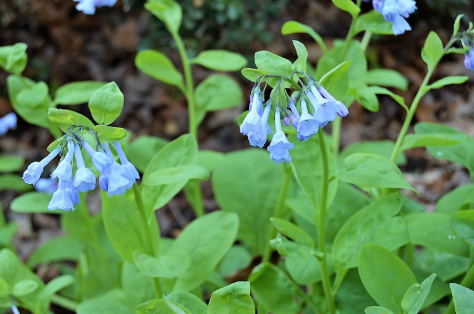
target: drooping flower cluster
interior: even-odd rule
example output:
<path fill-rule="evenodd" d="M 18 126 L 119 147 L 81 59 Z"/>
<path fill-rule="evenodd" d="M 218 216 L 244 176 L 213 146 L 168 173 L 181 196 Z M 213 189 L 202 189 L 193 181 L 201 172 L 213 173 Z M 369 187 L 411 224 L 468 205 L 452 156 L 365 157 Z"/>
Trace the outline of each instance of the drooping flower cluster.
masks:
<path fill-rule="evenodd" d="M 0 136 L 2 136 L 6 134 L 10 129 L 15 129 L 17 124 L 17 118 L 16 114 L 12 112 L 13 113 L 10 113 L 1 118 L 0 119 Z"/>
<path fill-rule="evenodd" d="M 96 14 L 95 13 L 96 8 L 106 6 L 110 7 L 114 6 L 117 0 L 74 0 L 72 1 L 79 2 L 76 6 L 77 11 L 81 11 L 85 14 L 90 15 Z"/>
<path fill-rule="evenodd" d="M 289 142 L 285 134 L 282 130 L 281 121 L 282 115 L 284 124 L 288 126 L 291 123 L 296 130 L 298 140 L 303 141 L 307 140 L 330 122 L 334 121 L 338 115 L 344 117 L 348 115 L 348 109 L 342 102 L 338 101 L 319 84 L 313 78 L 308 78 L 308 86 L 304 85 L 295 99 L 288 97 L 288 107 L 285 108 L 279 101 L 274 111 L 275 125 L 275 133 L 272 138 L 271 142 L 267 149 L 270 153 L 271 160 L 279 163 L 292 161 L 289 152 L 295 144 Z M 271 98 L 264 106 L 263 99 L 263 93 L 257 83 L 252 92 L 250 98 L 249 112 L 240 126 L 240 132 L 248 137 L 250 145 L 262 148 L 267 140 L 267 135 L 272 134 L 268 121 L 271 109 Z"/>
<path fill-rule="evenodd" d="M 394 23 L 392 27 L 394 35 L 399 35 L 411 30 L 411 27 L 405 19 L 406 18 L 417 9 L 415 0 L 373 0 L 373 5 L 374 9 L 379 11 L 384 17 L 386 21 Z"/>
<path fill-rule="evenodd" d="M 113 144 L 120 160 L 120 164 L 114 160 L 114 157 L 110 148 L 107 144 L 98 145 L 98 150 L 93 149 L 90 144 L 76 134 L 72 135 L 66 134 L 64 140 L 66 143 L 56 148 L 46 157 L 41 161 L 30 164 L 23 175 L 24 182 L 35 185 L 36 184 L 41 184 L 37 189 L 47 193 L 52 191 L 53 185 L 51 181 L 46 181 L 40 177 L 46 165 L 50 163 L 52 159 L 61 154 L 63 157 L 58 166 L 51 174 L 51 178 L 57 180 L 57 187 L 48 206 L 49 210 L 61 209 L 65 211 L 74 210 L 74 206 L 79 202 L 79 192 L 85 192 L 95 189 L 96 183 L 96 178 L 94 174 L 85 164 L 81 150 L 81 146 L 91 156 L 93 164 L 100 173 L 99 184 L 102 189 L 107 192 L 109 197 L 113 195 L 121 195 L 128 189 L 132 187 L 136 179 L 139 179 L 139 174 L 135 167 L 127 159 L 118 141 Z M 73 163 L 74 159 L 76 168 L 74 172 Z"/>

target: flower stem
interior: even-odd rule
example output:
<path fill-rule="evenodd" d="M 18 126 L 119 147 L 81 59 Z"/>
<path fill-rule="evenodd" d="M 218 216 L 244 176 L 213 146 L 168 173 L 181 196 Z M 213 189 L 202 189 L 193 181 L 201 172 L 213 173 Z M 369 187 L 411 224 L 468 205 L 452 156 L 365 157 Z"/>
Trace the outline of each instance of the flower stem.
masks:
<path fill-rule="evenodd" d="M 327 306 L 329 314 L 335 314 L 335 304 L 333 295 L 331 289 L 330 274 L 329 276 L 327 257 L 325 242 L 325 227 L 326 213 L 329 178 L 329 165 L 324 136 L 321 128 L 318 133 L 323 167 L 323 179 L 321 199 L 319 210 L 316 211 L 315 220 L 317 226 L 318 238 L 318 249 L 323 255 L 319 258 L 324 292 L 327 302 Z"/>
<path fill-rule="evenodd" d="M 288 189 L 291 178 L 291 168 L 285 164 L 284 167 L 284 178 L 283 183 L 277 204 L 274 211 L 273 217 L 278 218 L 281 214 L 281 212 L 284 206 L 284 202 Z M 269 262 L 272 250 L 270 244 L 270 240 L 276 236 L 276 230 L 273 224 L 270 224 L 270 228 L 269 237 L 265 243 L 265 246 L 263 256 L 263 262 Z"/>
<path fill-rule="evenodd" d="M 474 263 L 473 263 L 463 279 L 460 284 L 460 285 L 468 288 L 470 285 L 474 280 Z M 454 304 L 452 298 L 445 313 L 446 314 L 454 314 Z"/>
<path fill-rule="evenodd" d="M 133 189 L 137 206 L 142 224 L 144 229 L 145 235 L 145 243 L 147 250 L 147 254 L 151 256 L 156 257 L 155 250 L 154 251 L 153 241 L 150 230 L 150 227 L 148 223 L 148 218 L 144 208 L 143 202 L 140 190 L 137 184 L 135 182 L 133 185 Z M 158 278 L 152 278 L 156 294 L 158 298 L 162 298 L 162 291 L 160 283 Z"/>
<path fill-rule="evenodd" d="M 51 296 L 51 303 L 53 303 L 65 309 L 75 312 L 77 307 L 77 302 L 68 298 L 55 294 Z"/>

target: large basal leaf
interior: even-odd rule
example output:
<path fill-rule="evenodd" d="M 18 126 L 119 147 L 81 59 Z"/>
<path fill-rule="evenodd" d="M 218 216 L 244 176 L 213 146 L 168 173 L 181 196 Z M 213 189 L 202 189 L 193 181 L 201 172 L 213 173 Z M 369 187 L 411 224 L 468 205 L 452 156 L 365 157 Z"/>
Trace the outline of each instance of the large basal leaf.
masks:
<path fill-rule="evenodd" d="M 178 290 L 190 291 L 197 287 L 209 277 L 215 268 L 230 248 L 235 240 L 239 224 L 238 216 L 232 213 L 219 212 L 215 212 L 197 219 L 187 226 L 173 244 L 168 253 L 172 254 L 173 250 L 179 250 L 187 253 L 190 259 L 189 266 L 185 272 L 179 276 L 174 285 L 173 291 L 180 291 Z"/>
<path fill-rule="evenodd" d="M 208 314 L 255 314 L 255 306 L 250 294 L 250 286 L 249 282 L 236 282 L 213 292 L 209 303 Z"/>
<path fill-rule="evenodd" d="M 388 250 L 374 244 L 365 244 L 362 248 L 359 258 L 359 272 L 363 285 L 371 296 L 379 305 L 387 308 L 396 314 L 402 314 L 401 303 L 408 288 L 417 282 L 415 277 L 407 265 L 398 257 Z"/>
<path fill-rule="evenodd" d="M 363 313 L 364 309 L 369 306 L 375 304 L 375 302 L 367 292 L 364 287 L 359 276 L 357 269 L 352 269 L 347 272 L 341 285 L 337 291 L 335 298 L 338 308 L 341 312 L 341 314 L 359 314 Z"/>
<path fill-rule="evenodd" d="M 166 295 L 165 299 L 170 300 L 183 306 L 187 309 L 193 314 L 207 314 L 208 309 L 206 304 L 199 298 L 195 295 L 185 291 L 177 291 Z"/>
<path fill-rule="evenodd" d="M 157 137 L 147 136 L 140 136 L 130 143 L 126 152 L 125 152 L 130 162 L 134 164 L 138 171 L 144 172 L 149 163 L 159 150 L 160 150 L 168 143 L 167 141 Z"/>
<path fill-rule="evenodd" d="M 133 257 L 135 264 L 140 271 L 146 275 L 150 277 L 157 278 L 173 278 L 177 277 L 185 272 L 189 265 L 190 261 L 188 255 L 184 252 L 176 250 L 157 258 L 138 252 L 134 252 Z"/>
<path fill-rule="evenodd" d="M 40 264 L 54 262 L 64 260 L 78 261 L 81 250 L 80 244 L 77 240 L 67 237 L 58 237 L 50 240 L 39 247 L 29 258 L 27 263 L 28 267 L 32 268 Z"/>
<path fill-rule="evenodd" d="M 359 252 L 363 245 L 367 243 L 371 243 L 379 245 L 392 251 L 410 242 L 406 225 L 403 219 L 399 217 L 394 217 L 400 210 L 402 206 L 402 202 L 399 196 L 395 194 L 388 195 L 390 196 L 383 197 L 368 205 L 356 213 L 345 223 L 336 236 L 332 249 L 333 264 L 336 271 L 354 267 L 357 267 Z"/>
<path fill-rule="evenodd" d="M 212 183 L 217 202 L 223 211 L 236 213 L 239 217 L 240 222 L 238 238 L 250 245 L 255 253 L 262 252 L 268 239 L 271 226 L 270 219 L 273 215 L 283 181 L 283 168 L 271 162 L 267 153 L 256 149 L 249 149 L 233 153 L 226 154 L 213 173 Z"/>
<path fill-rule="evenodd" d="M 130 304 L 140 304 L 153 299 L 155 296 L 155 292 L 153 284 L 152 279 L 144 274 L 136 267 L 129 263 L 125 262 L 122 264 L 121 277 L 121 286 Z"/>

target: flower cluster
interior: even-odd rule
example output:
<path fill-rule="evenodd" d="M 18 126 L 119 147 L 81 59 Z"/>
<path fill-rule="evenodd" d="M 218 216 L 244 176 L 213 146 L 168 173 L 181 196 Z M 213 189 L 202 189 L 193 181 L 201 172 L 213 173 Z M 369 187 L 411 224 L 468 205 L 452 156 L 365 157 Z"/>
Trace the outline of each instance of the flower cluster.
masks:
<path fill-rule="evenodd" d="M 411 30 L 411 27 L 405 19 L 406 18 L 417 9 L 415 0 L 373 0 L 373 5 L 374 9 L 379 11 L 384 17 L 386 21 L 394 23 L 392 27 L 394 35 L 399 35 Z"/>
<path fill-rule="evenodd" d="M 0 136 L 2 136 L 6 134 L 10 129 L 16 129 L 17 122 L 17 118 L 16 114 L 12 112 L 6 115 L 2 118 L 0 118 Z"/>
<path fill-rule="evenodd" d="M 110 7 L 114 6 L 117 0 L 74 0 L 72 1 L 79 2 L 76 6 L 77 11 L 81 11 L 85 14 L 91 15 L 95 14 L 95 12 L 96 8 L 106 6 Z"/>
<path fill-rule="evenodd" d="M 344 117 L 348 115 L 348 109 L 342 102 L 338 101 L 319 84 L 313 78 L 308 78 L 308 86 L 304 85 L 295 99 L 288 97 L 288 105 L 286 108 L 279 103 L 274 110 L 275 128 L 275 133 L 272 138 L 271 142 L 267 149 L 270 153 L 271 160 L 279 163 L 292 161 L 289 152 L 295 144 L 289 142 L 285 134 L 282 130 L 281 119 L 283 115 L 283 123 L 288 126 L 291 123 L 296 130 L 298 140 L 302 141 L 306 141 L 312 136 L 329 123 L 335 120 L 337 116 Z M 267 135 L 272 134 L 268 121 L 271 109 L 271 99 L 264 105 L 263 93 L 257 85 L 252 91 L 250 98 L 249 112 L 243 121 L 240 127 L 240 132 L 248 137 L 250 145 L 262 148 L 267 140 Z"/>
<path fill-rule="evenodd" d="M 102 189 L 107 192 L 109 197 L 113 195 L 121 195 L 134 184 L 135 180 L 139 178 L 139 174 L 135 167 L 128 160 L 118 142 L 113 143 L 115 150 L 119 156 L 120 164 L 116 162 L 108 144 L 98 145 L 98 150 L 96 150 L 86 141 L 75 134 L 71 137 L 68 133 L 64 139 L 66 143 L 60 147 L 56 148 L 46 157 L 41 161 L 30 164 L 23 175 L 24 182 L 35 185 L 36 183 L 42 185 L 36 189 L 49 193 L 54 188 L 54 184 L 50 181 L 41 180 L 40 177 L 46 165 L 57 156 L 61 154 L 63 157 L 58 166 L 51 174 L 51 178 L 57 180 L 57 185 L 50 202 L 48 206 L 49 210 L 61 209 L 66 211 L 70 210 L 74 210 L 74 205 L 79 202 L 79 192 L 85 192 L 95 189 L 96 183 L 96 178 L 94 174 L 85 164 L 81 150 L 81 146 L 91 156 L 93 164 L 100 173 L 99 184 Z M 76 168 L 74 172 L 73 163 L 74 159 Z"/>

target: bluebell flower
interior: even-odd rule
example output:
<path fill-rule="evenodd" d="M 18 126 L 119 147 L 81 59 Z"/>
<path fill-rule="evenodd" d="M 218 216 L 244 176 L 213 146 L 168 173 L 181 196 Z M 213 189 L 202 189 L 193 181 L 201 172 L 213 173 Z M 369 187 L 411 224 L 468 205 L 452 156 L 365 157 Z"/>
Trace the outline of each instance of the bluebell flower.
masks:
<path fill-rule="evenodd" d="M 262 127 L 261 124 L 262 117 L 259 113 L 263 104 L 259 96 L 260 92 L 259 89 L 255 90 L 249 112 L 242 123 L 240 127 L 240 132 L 244 135 L 248 135 L 252 131 L 258 133 L 260 132 Z"/>
<path fill-rule="evenodd" d="M 58 187 L 58 183 L 55 179 L 47 178 L 40 178 L 35 185 L 35 189 L 39 192 L 50 194 L 52 194 L 56 191 Z"/>
<path fill-rule="evenodd" d="M 79 196 L 79 192 L 76 189 L 72 181 L 67 181 L 66 184 L 66 191 L 69 195 L 73 204 L 73 205 L 78 204 L 80 200 Z"/>
<path fill-rule="evenodd" d="M 72 176 L 72 166 L 71 164 L 73 159 L 74 151 L 74 144 L 72 141 L 68 141 L 67 148 L 68 146 L 68 150 L 65 157 L 59 164 L 57 168 L 52 172 L 51 177 L 51 178 L 56 179 L 68 181 L 71 180 Z"/>
<path fill-rule="evenodd" d="M 101 176 L 99 178 L 99 182 L 100 186 L 104 191 L 108 192 L 108 197 L 115 195 L 120 195 L 124 194 L 127 189 L 133 185 L 134 180 L 130 183 L 126 176 L 127 176 L 124 169 L 121 165 L 114 161 L 111 167 L 108 168 L 101 172 Z M 103 145 L 109 158 L 114 159 L 110 149 L 109 145 L 106 143 Z"/>
<path fill-rule="evenodd" d="M 86 142 L 88 141 L 83 141 L 82 145 L 86 151 L 92 158 L 92 162 L 99 172 L 101 172 L 111 167 L 113 162 L 113 159 L 108 157 L 105 153 L 96 151 Z"/>
<path fill-rule="evenodd" d="M 126 179 L 129 180 L 129 186 L 126 188 L 130 188 L 136 180 L 136 179 L 140 179 L 140 176 L 138 172 L 133 164 L 129 162 L 121 147 L 119 142 L 114 142 L 113 144 L 119 156 L 121 163 L 122 167 L 124 170 Z"/>
<path fill-rule="evenodd" d="M 111 7 L 115 4 L 117 0 L 74 0 L 75 2 L 79 2 L 76 6 L 77 11 L 81 11 L 85 14 L 91 15 L 95 14 L 96 7 L 100 7 L 105 6 Z"/>
<path fill-rule="evenodd" d="M 60 153 L 60 149 L 56 147 L 49 155 L 39 162 L 35 162 L 31 163 L 25 171 L 22 178 L 25 183 L 34 185 L 39 179 L 42 173 L 45 166 Z"/>
<path fill-rule="evenodd" d="M 96 184 L 96 178 L 90 169 L 86 168 L 81 151 L 80 147 L 76 144 L 74 147 L 74 152 L 77 168 L 74 177 L 73 183 L 75 188 L 80 192 L 85 192 L 94 189 Z"/>
<path fill-rule="evenodd" d="M 474 49 L 470 49 L 469 51 L 465 53 L 465 57 L 464 64 L 466 68 L 466 69 L 470 70 L 474 70 Z"/>
<path fill-rule="evenodd" d="M 267 149 L 270 153 L 270 157 L 272 161 L 274 161 L 279 164 L 284 161 L 285 162 L 290 162 L 291 158 L 289 152 L 294 146 L 294 144 L 290 143 L 281 128 L 280 114 L 280 110 L 278 107 L 275 112 L 275 127 L 276 131 L 272 138 L 272 141 Z"/>
<path fill-rule="evenodd" d="M 0 118 L 0 136 L 2 136 L 6 134 L 8 130 L 13 129 L 15 129 L 17 125 L 17 118 L 16 114 L 12 112 L 6 115 L 2 118 Z"/>
<path fill-rule="evenodd" d="M 263 147 L 267 140 L 267 134 L 271 134 L 271 130 L 268 126 L 267 128 L 269 115 L 270 113 L 271 105 L 267 105 L 259 122 L 259 124 L 258 128 L 253 128 L 248 134 L 248 139 L 251 146 L 255 146 L 257 147 L 264 148 Z"/>
<path fill-rule="evenodd" d="M 15 305 L 16 304 L 11 303 L 11 309 L 13 314 L 20 314 L 19 310 L 18 309 Z"/>
<path fill-rule="evenodd" d="M 319 129 L 319 124 L 317 120 L 309 113 L 307 107 L 306 102 L 302 97 L 301 102 L 301 115 L 298 123 L 297 132 L 297 136 L 298 140 L 302 140 L 307 141 L 309 138 L 317 133 Z"/>
<path fill-rule="evenodd" d="M 318 90 L 321 94 L 324 97 L 333 103 L 334 109 L 339 116 L 342 117 L 346 117 L 349 113 L 348 109 L 347 108 L 341 101 L 337 101 L 329 92 L 327 92 L 322 85 L 319 85 Z"/>
<path fill-rule="evenodd" d="M 393 23 L 392 28 L 394 34 L 397 35 L 403 34 L 403 33 L 412 29 L 405 19 L 406 18 L 417 9 L 415 0 L 374 0 L 373 5 L 374 9 L 379 11 L 384 17 L 386 21 Z"/>
<path fill-rule="evenodd" d="M 60 180 L 59 183 L 58 188 L 56 192 L 54 192 L 53 196 L 48 206 L 48 209 L 51 210 L 60 209 L 65 211 L 74 210 L 74 205 L 69 192 L 66 191 L 66 189 L 67 181 L 63 180 Z"/>

